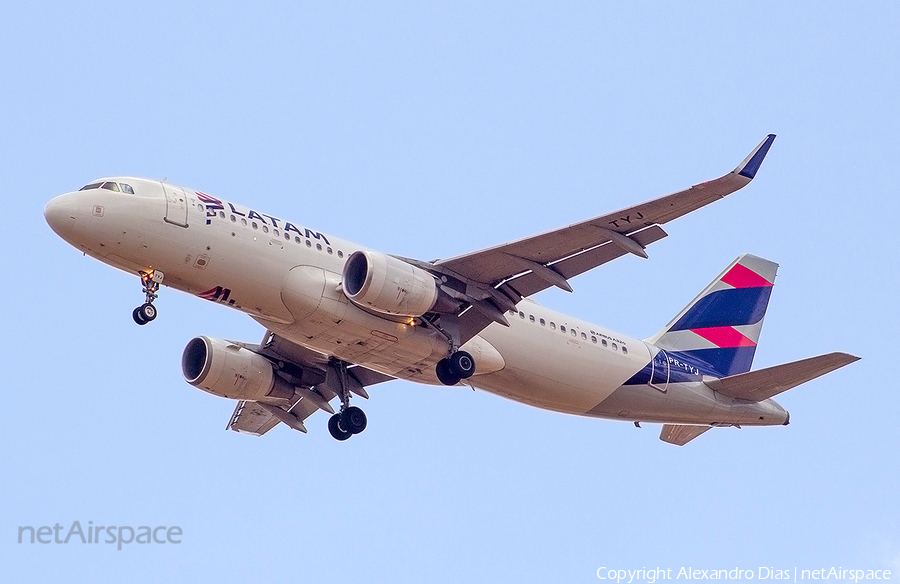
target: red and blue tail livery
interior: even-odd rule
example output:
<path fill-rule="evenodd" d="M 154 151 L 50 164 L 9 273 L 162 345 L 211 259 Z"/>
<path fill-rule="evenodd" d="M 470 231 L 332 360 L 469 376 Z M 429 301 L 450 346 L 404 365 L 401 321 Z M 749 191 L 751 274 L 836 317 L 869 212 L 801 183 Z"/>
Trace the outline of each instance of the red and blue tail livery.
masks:
<path fill-rule="evenodd" d="M 750 370 L 778 267 L 775 263 L 746 253 L 738 258 L 671 322 L 651 340 L 652 344 L 694 365 L 706 376 L 724 377 L 746 372 Z"/>

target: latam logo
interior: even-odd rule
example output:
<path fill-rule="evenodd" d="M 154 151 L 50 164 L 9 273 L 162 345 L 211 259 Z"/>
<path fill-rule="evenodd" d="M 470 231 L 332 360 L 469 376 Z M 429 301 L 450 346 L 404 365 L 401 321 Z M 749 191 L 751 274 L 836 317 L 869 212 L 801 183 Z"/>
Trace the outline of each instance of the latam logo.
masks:
<path fill-rule="evenodd" d="M 207 215 L 206 224 L 211 225 L 211 218 L 215 217 L 218 210 L 224 210 L 224 206 L 221 201 L 204 193 L 197 192 L 198 199 L 204 203 L 207 210 Z"/>
<path fill-rule="evenodd" d="M 284 229 L 286 235 L 290 232 L 294 232 L 298 236 L 322 241 L 327 245 L 331 244 L 325 235 L 320 232 L 301 227 L 294 224 L 266 214 L 261 214 L 251 209 L 238 210 L 233 203 L 229 203 L 225 203 L 207 194 L 197 191 L 197 197 L 206 207 L 206 224 L 211 226 L 212 220 L 220 211 L 224 214 L 226 204 L 232 216 L 232 222 L 239 216 L 245 220 L 256 220 L 265 225 L 271 225 L 276 228 Z M 279 225 L 280 221 L 284 225 Z"/>
<path fill-rule="evenodd" d="M 230 298 L 231 290 L 217 285 L 216 287 L 196 295 L 199 297 L 214 302 L 226 304 L 230 306 L 235 305 L 235 300 Z"/>

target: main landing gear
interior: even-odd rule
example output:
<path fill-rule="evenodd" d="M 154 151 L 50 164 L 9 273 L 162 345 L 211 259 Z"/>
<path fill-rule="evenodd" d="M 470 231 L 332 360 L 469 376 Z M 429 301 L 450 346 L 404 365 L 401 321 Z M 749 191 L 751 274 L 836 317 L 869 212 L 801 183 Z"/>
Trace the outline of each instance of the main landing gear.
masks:
<path fill-rule="evenodd" d="M 361 433 L 367 426 L 367 419 L 365 413 L 359 408 L 355 406 L 348 406 L 332 416 L 329 420 L 328 424 L 328 428 L 332 436 L 337 440 L 342 441 L 346 440 L 355 434 Z"/>
<path fill-rule="evenodd" d="M 436 370 L 436 374 L 441 383 L 448 386 L 456 385 L 462 380 L 471 377 L 475 371 L 475 362 L 471 355 L 465 351 L 454 351 L 449 357 L 442 359 L 437 363 Z"/>
<path fill-rule="evenodd" d="M 139 325 L 144 325 L 155 319 L 158 313 L 153 301 L 158 298 L 157 292 L 163 279 L 163 273 L 153 270 L 149 272 L 140 272 L 145 298 L 145 303 L 134 309 L 132 315 L 135 322 Z"/>
<path fill-rule="evenodd" d="M 461 381 L 474 375 L 476 367 L 474 359 L 470 353 L 458 349 L 460 342 L 460 337 L 458 323 L 455 318 L 448 318 L 447 322 L 442 326 L 440 319 L 428 320 L 423 319 L 422 324 L 429 325 L 446 338 L 449 346 L 449 356 L 438 361 L 435 370 L 436 375 L 441 383 L 448 386 L 456 385 Z"/>
<path fill-rule="evenodd" d="M 341 409 L 329 419 L 328 426 L 329 431 L 336 440 L 343 441 L 355 434 L 361 433 L 367 426 L 367 419 L 363 410 L 355 406 L 350 406 L 350 390 L 346 363 L 336 359 L 332 359 L 329 365 L 328 375 L 334 375 L 337 383 L 331 384 L 341 401 Z"/>

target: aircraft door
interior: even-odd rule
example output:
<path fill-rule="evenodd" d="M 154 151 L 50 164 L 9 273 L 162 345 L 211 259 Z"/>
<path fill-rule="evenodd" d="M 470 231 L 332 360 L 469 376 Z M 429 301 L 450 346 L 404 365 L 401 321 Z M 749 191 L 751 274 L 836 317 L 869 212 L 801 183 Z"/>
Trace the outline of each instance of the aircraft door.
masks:
<path fill-rule="evenodd" d="M 165 192 L 166 200 L 166 212 L 165 221 L 174 225 L 184 227 L 188 227 L 187 218 L 187 198 L 180 186 L 171 185 L 166 183 L 162 183 Z"/>
<path fill-rule="evenodd" d="M 652 360 L 652 368 L 651 379 L 649 385 L 654 388 L 662 392 L 666 392 L 670 374 L 668 357 L 666 352 L 660 349 Z"/>

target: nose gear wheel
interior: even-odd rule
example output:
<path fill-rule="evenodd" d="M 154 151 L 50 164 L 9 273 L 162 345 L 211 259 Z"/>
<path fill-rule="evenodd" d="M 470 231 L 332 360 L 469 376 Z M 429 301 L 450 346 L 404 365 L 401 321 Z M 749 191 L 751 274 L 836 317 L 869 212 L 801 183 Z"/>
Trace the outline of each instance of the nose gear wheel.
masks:
<path fill-rule="evenodd" d="M 144 325 L 156 319 L 158 312 L 152 301 L 158 298 L 158 291 L 163 280 L 163 273 L 152 269 L 150 272 L 140 272 L 141 280 L 145 297 L 145 303 L 135 309 L 132 314 L 134 322 L 140 325 Z"/>

